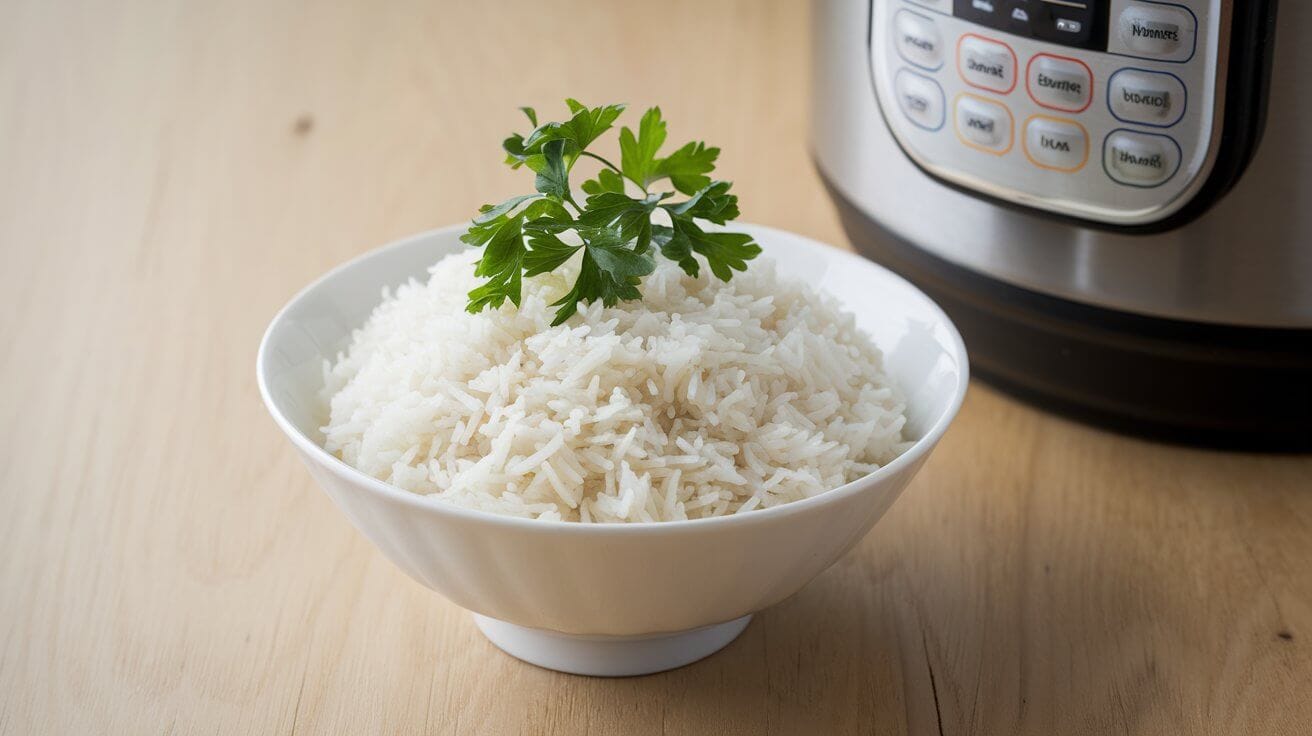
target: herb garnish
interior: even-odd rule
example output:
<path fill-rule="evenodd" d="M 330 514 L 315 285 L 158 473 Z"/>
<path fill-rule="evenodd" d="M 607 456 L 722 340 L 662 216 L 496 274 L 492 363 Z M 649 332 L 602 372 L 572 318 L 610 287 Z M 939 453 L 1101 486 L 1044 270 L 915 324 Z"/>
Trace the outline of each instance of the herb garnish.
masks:
<path fill-rule="evenodd" d="M 534 108 L 521 108 L 534 128 L 526 137 L 515 133 L 503 141 L 507 164 L 517 169 L 523 165 L 535 173 L 535 193 L 513 197 L 499 204 L 483 206 L 461 241 L 485 249 L 475 273 L 488 281 L 469 292 L 468 312 L 503 306 L 506 298 L 519 307 L 522 278 L 552 271 L 583 250 L 579 276 L 567 294 L 550 306 L 558 307 L 552 325 L 559 325 L 576 312 L 578 303 L 600 300 L 607 306 L 641 298 L 640 280 L 655 269 L 655 252 L 675 262 L 689 275 L 698 276 L 700 255 L 717 278 L 727 281 L 762 251 L 749 234 L 705 231 L 698 220 L 722 225 L 738 216 L 737 196 L 729 193 L 731 182 L 710 179 L 720 149 L 693 141 L 661 158 L 658 153 L 666 138 L 666 126 L 658 107 L 644 113 L 636 133 L 626 126 L 619 132 L 620 166 L 586 149 L 610 128 L 627 106 L 620 104 L 589 108 L 573 99 L 565 100 L 573 117 L 566 121 L 538 124 Z M 596 177 L 581 183 L 586 199 L 581 206 L 574 197 L 568 181 L 573 165 L 586 156 L 603 166 Z M 625 182 L 629 181 L 642 196 L 629 196 Z M 662 191 L 656 185 L 665 181 L 677 192 Z M 688 196 L 683 202 L 668 202 L 677 193 Z"/>

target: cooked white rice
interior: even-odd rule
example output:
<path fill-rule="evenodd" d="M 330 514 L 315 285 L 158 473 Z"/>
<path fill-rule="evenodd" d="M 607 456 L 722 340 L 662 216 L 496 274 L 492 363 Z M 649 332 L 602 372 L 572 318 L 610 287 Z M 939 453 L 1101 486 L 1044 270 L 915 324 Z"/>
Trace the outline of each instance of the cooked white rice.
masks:
<path fill-rule="evenodd" d="M 467 507 L 514 516 L 589 522 L 644 522 L 710 517 L 765 508 L 814 496 L 871 472 L 903 451 L 904 401 L 881 370 L 882 355 L 834 300 L 804 283 L 780 278 L 764 256 L 726 284 L 706 274 L 694 280 L 666 261 L 642 283 L 643 299 L 608 308 L 594 302 L 562 326 L 549 327 L 557 300 L 574 274 L 551 273 L 525 281 L 522 307 L 466 314 L 466 293 L 478 283 L 471 266 L 479 253 L 472 249 L 437 262 L 426 285 L 413 280 L 384 297 L 337 364 L 326 365 L 324 397 L 331 400 L 325 447 L 365 473 L 407 490 Z"/>

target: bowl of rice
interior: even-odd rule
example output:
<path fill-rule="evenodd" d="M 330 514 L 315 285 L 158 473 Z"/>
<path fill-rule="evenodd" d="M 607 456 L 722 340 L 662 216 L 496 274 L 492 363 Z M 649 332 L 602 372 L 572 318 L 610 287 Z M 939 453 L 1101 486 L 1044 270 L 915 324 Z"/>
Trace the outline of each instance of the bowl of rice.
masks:
<path fill-rule="evenodd" d="M 295 296 L 272 321 L 260 346 L 256 375 L 265 404 L 321 487 L 359 530 L 408 575 L 474 613 L 475 622 L 494 644 L 516 657 L 550 669 L 589 675 L 636 675 L 670 669 L 707 656 L 734 640 L 754 614 L 788 597 L 841 557 L 871 529 L 922 466 L 956 414 L 969 383 L 966 352 L 954 325 L 928 297 L 898 276 L 848 252 L 775 228 L 743 226 L 764 249 L 758 264 L 728 282 L 663 265 L 645 279 L 643 299 L 607 307 L 595 302 L 554 328 L 550 304 L 568 284 L 557 272 L 526 279 L 522 304 L 469 315 L 464 308 L 476 254 L 458 241 L 463 225 L 424 233 L 370 252 L 330 272 Z"/>

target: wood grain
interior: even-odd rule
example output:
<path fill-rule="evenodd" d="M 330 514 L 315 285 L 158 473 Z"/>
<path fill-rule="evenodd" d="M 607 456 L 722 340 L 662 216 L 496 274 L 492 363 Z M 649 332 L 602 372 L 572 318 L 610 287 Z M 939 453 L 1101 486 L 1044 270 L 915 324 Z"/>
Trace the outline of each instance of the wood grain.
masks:
<path fill-rule="evenodd" d="M 912 488 L 857 550 L 791 600 L 759 616 L 742 637 L 719 655 L 675 672 L 627 680 L 578 679 L 517 663 L 489 646 L 462 611 L 404 577 L 365 542 L 314 486 L 261 406 L 253 381 L 254 350 L 265 323 L 295 290 L 333 265 L 395 237 L 452 222 L 522 186 L 521 177 L 495 165 L 501 134 L 519 124 L 516 105 L 553 106 L 563 96 L 663 105 L 675 139 L 696 134 L 726 147 L 721 168 L 738 183 L 746 218 L 841 243 L 843 235 L 807 158 L 807 4 L 798 2 L 527 3 L 303 2 L 272 0 L 199 3 L 8 0 L 0 13 L 0 503 L 0 734 L 463 734 L 1297 734 L 1312 723 L 1312 461 L 1169 448 L 1107 434 L 1046 415 L 975 384 L 957 423 Z"/>

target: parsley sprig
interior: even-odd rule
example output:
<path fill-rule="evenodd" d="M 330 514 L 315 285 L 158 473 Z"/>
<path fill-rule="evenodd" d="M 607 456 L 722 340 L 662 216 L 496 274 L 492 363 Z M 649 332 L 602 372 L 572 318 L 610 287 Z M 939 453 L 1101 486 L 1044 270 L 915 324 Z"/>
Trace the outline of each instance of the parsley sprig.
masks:
<path fill-rule="evenodd" d="M 569 98 L 570 120 L 539 124 L 534 108 L 521 108 L 534 128 L 526 135 L 514 134 L 503 141 L 507 165 L 527 168 L 535 174 L 535 192 L 483 206 L 461 241 L 484 250 L 475 274 L 487 280 L 469 293 L 468 312 L 501 307 L 508 298 L 518 308 L 523 278 L 555 270 L 582 251 L 579 273 L 571 289 L 551 306 L 558 307 L 552 325 L 561 324 L 576 312 L 579 304 L 600 300 L 607 306 L 641 298 L 640 281 L 654 270 L 656 253 L 676 262 L 688 275 L 698 276 L 701 257 L 715 276 L 727 282 L 762 250 L 748 234 L 706 230 L 701 223 L 725 224 L 739 215 L 736 195 L 730 194 L 731 182 L 710 179 L 720 149 L 690 142 L 663 157 L 659 154 L 668 134 L 659 107 L 646 110 L 636 132 L 625 126 L 619 131 L 619 166 L 587 148 L 610 129 L 627 106 L 620 104 L 590 108 Z M 568 180 L 575 164 L 586 157 L 601 165 L 596 176 L 581 183 L 584 203 L 577 202 Z M 671 201 L 678 193 L 687 199 Z"/>

